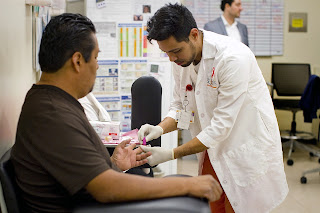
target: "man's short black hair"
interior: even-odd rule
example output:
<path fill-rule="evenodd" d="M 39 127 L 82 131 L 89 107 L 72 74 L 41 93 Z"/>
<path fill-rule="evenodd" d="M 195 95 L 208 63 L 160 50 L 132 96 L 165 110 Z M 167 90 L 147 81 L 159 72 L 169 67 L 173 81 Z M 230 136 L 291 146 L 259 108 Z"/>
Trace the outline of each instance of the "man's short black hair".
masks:
<path fill-rule="evenodd" d="M 43 33 L 40 46 L 39 57 L 39 63 L 42 71 L 44 72 L 53 73 L 62 68 L 66 61 L 76 52 L 80 52 L 83 56 L 86 62 L 90 61 L 91 53 L 95 47 L 95 43 L 93 39 L 93 35 L 96 31 L 94 26 L 90 19 L 82 15 L 78 14 L 65 13 L 54 17 L 53 17 L 47 25 Z"/>
<path fill-rule="evenodd" d="M 221 3 L 220 7 L 223 12 L 225 8 L 225 5 L 228 4 L 231 6 L 231 4 L 235 1 L 233 0 L 222 0 Z"/>
<path fill-rule="evenodd" d="M 151 43 L 151 40 L 161 41 L 167 39 L 172 35 L 178 42 L 185 41 L 189 41 L 189 36 L 190 32 L 193 28 L 197 28 L 196 22 L 191 12 L 184 6 L 180 4 L 176 3 L 177 4 L 166 4 L 164 7 L 160 8 L 148 22 L 147 25 L 147 30 L 148 34 L 147 38 Z"/>

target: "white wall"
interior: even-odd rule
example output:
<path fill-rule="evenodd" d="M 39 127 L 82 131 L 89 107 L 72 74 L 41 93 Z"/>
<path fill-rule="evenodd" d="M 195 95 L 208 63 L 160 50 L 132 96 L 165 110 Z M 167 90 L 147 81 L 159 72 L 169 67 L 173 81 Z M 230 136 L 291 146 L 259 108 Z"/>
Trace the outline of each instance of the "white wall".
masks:
<path fill-rule="evenodd" d="M 4 1 L 1 1 L 0 16 L 0 27 L 1 31 L 0 36 L 0 156 L 12 145 L 15 139 L 16 127 L 22 104 L 26 93 L 31 86 L 35 81 L 36 75 L 32 68 L 32 22 L 31 7 L 24 4 L 25 0 L 8 0 Z"/>
<path fill-rule="evenodd" d="M 284 12 L 284 53 L 282 56 L 264 57 L 258 57 L 257 60 L 260 67 L 266 80 L 267 81 L 271 82 L 271 64 L 274 62 L 301 63 L 310 63 L 311 65 L 312 73 L 316 73 L 320 76 L 320 29 L 319 25 L 320 15 L 319 11 L 320 5 L 320 1 L 310 0 L 284 0 Z M 289 12 L 306 12 L 308 15 L 308 30 L 306 33 L 296 32 L 288 32 L 289 26 Z M 303 115 L 301 111 L 297 113 L 297 130 L 312 131 L 316 134 L 319 123 L 319 119 L 313 121 L 313 125 L 303 122 Z M 283 111 L 277 110 L 276 113 L 279 123 L 280 129 L 290 129 L 292 114 L 288 111 Z"/>

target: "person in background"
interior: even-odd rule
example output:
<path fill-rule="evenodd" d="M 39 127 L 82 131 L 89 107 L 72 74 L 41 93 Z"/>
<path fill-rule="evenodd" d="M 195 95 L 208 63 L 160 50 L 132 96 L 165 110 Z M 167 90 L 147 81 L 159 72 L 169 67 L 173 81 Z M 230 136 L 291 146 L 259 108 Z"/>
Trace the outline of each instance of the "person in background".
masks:
<path fill-rule="evenodd" d="M 78 100 L 84 109 L 86 115 L 89 121 L 93 121 L 110 122 L 111 120 L 109 113 L 106 110 L 99 102 L 95 97 L 91 91 L 90 93 L 85 96 L 86 97 L 81 98 Z"/>
<path fill-rule="evenodd" d="M 235 20 L 235 19 L 240 17 L 240 14 L 243 9 L 241 4 L 241 0 L 223 0 L 221 1 L 221 5 L 220 7 L 223 12 L 223 13 L 220 17 L 213 21 L 208 22 L 204 26 L 204 30 L 211 31 L 220 34 L 224 35 L 229 36 L 237 40 L 242 42 L 248 46 L 249 46 L 248 35 L 248 31 L 246 25 L 243 24 Z"/>
<path fill-rule="evenodd" d="M 87 95 L 93 88 L 98 67 L 97 60 L 99 48 L 93 23 L 87 18 L 79 14 L 71 14 L 67 13 L 53 17 L 44 30 L 40 45 L 39 62 L 43 72 L 40 81 L 33 85 L 27 94 L 21 112 L 18 124 L 15 143 L 11 152 L 11 156 L 16 176 L 16 182 L 20 189 L 24 205 L 22 212 L 72 212 L 73 207 L 80 203 L 94 200 L 104 203 L 152 199 L 171 196 L 188 195 L 207 198 L 210 202 L 216 200 L 220 197 L 222 191 L 218 183 L 211 176 L 191 177 L 150 178 L 123 173 L 122 171 L 147 163 L 147 158 L 152 153 L 143 153 L 140 148 L 134 149 L 135 145 L 129 145 L 129 140 L 123 141 L 116 148 L 111 157 L 87 119 L 82 107 L 77 100 Z"/>
<path fill-rule="evenodd" d="M 143 150 L 153 152 L 148 159 L 150 166 L 192 154 L 197 154 L 199 165 L 199 174 L 210 174 L 220 183 L 224 191 L 220 199 L 211 203 L 211 212 L 231 212 L 262 213 L 269 212 L 281 203 L 285 198 L 288 192 L 288 187 L 284 170 L 281 140 L 278 125 L 270 95 L 265 81 L 252 51 L 244 44 L 228 37 L 204 30 L 199 30 L 192 14 L 185 6 L 177 4 L 168 4 L 157 11 L 147 24 L 148 41 L 156 40 L 161 50 L 165 52 L 173 63 L 173 76 L 175 82 L 172 101 L 167 115 L 162 122 L 155 126 L 147 124 L 142 125 L 138 133 L 139 140 L 150 141 L 159 137 L 163 134 L 179 129 L 190 129 L 192 139 L 186 143 L 173 149 L 167 149 L 160 147 L 154 147 L 140 146 Z"/>

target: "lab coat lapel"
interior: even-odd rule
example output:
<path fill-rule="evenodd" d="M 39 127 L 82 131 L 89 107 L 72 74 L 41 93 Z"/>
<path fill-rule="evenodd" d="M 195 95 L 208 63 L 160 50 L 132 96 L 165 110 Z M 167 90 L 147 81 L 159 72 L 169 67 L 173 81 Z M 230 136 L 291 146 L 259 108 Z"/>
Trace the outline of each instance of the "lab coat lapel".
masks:
<path fill-rule="evenodd" d="M 206 85 L 212 81 L 217 76 L 215 75 L 214 75 L 216 67 L 218 61 L 214 59 L 217 51 L 216 48 L 216 44 L 211 41 L 212 42 L 207 41 L 207 31 L 203 31 L 204 35 L 203 42 L 202 61 L 201 59 L 202 64 L 200 66 L 198 76 L 198 83 L 204 85 Z M 218 40 L 218 38 L 214 38 L 214 42 Z"/>

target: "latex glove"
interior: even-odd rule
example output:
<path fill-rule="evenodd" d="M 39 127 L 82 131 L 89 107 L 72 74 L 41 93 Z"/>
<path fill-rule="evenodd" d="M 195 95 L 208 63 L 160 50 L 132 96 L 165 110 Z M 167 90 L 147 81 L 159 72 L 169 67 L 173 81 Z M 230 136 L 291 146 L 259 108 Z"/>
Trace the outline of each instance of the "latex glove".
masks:
<path fill-rule="evenodd" d="M 147 157 L 148 163 L 151 167 L 152 166 L 174 159 L 174 154 L 173 149 L 167 149 L 160 147 L 155 147 L 145 146 L 141 145 L 140 148 L 145 152 L 150 152 L 152 153 L 151 156 Z"/>
<path fill-rule="evenodd" d="M 144 126 L 143 124 L 138 132 L 138 139 L 141 145 L 144 137 L 146 138 L 146 142 L 151 141 L 151 140 L 159 138 L 163 133 L 163 131 L 162 127 L 158 126 L 154 126 L 149 124 L 145 124 Z"/>

